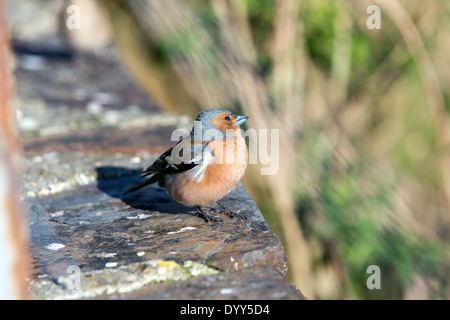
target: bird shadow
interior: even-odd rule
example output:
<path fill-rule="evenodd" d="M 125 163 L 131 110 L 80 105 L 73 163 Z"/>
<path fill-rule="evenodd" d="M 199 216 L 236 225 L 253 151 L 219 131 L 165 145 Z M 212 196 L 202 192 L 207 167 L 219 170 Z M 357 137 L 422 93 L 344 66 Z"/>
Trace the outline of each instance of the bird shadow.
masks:
<path fill-rule="evenodd" d="M 159 187 L 155 184 L 147 186 L 134 192 L 124 195 L 124 193 L 132 187 L 144 181 L 140 176 L 141 170 L 115 166 L 101 166 L 95 168 L 97 175 L 97 186 L 99 190 L 114 198 L 117 198 L 132 208 L 143 210 L 155 211 L 163 213 L 180 214 L 191 214 L 195 209 L 191 207 L 187 207 L 172 200 L 165 190 Z"/>

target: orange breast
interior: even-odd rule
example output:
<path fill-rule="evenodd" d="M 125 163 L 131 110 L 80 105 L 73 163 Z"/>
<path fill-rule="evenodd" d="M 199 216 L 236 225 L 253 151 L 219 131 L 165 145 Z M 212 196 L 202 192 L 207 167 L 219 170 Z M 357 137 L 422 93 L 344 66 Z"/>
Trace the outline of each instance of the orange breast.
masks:
<path fill-rule="evenodd" d="M 223 141 L 211 141 L 208 145 L 214 153 L 214 157 L 211 163 L 207 166 L 200 182 L 188 179 L 188 172 L 178 174 L 174 184 L 168 185 L 167 191 L 173 199 L 187 206 L 205 206 L 222 198 L 240 181 L 246 169 L 248 158 L 248 154 L 244 139 L 239 135 L 235 138 L 229 138 Z"/>

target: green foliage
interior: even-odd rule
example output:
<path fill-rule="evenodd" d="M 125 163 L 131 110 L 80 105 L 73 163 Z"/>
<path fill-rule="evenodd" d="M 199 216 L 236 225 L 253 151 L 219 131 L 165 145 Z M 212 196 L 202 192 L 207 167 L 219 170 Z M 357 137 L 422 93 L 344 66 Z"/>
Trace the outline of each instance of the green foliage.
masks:
<path fill-rule="evenodd" d="M 307 191 L 298 188 L 298 215 L 306 235 L 319 241 L 324 250 L 322 263 L 327 264 L 337 256 L 346 277 L 341 282 L 351 296 L 358 298 L 401 298 L 406 288 L 418 274 L 438 282 L 440 288 L 435 292 L 442 292 L 448 284 L 447 275 L 449 246 L 441 237 L 431 237 L 412 229 L 396 218 L 393 196 L 397 187 L 393 181 L 383 180 L 383 173 L 372 174 L 376 163 L 361 157 L 350 160 L 341 158 L 337 166 L 334 151 L 327 148 L 327 152 L 316 152 L 323 149 L 323 141 L 315 140 L 313 132 L 309 131 L 309 149 L 317 151 L 302 155 L 304 163 L 321 163 L 321 168 L 311 165 L 307 170 L 320 173 L 314 196 Z M 420 77 L 402 38 L 395 25 L 384 16 L 382 31 L 369 31 L 361 21 L 354 21 L 350 32 L 351 42 L 351 68 L 348 89 L 349 97 L 363 97 L 367 95 L 366 80 L 376 73 L 384 82 L 380 83 L 380 88 L 391 89 L 390 85 L 400 78 L 408 79 L 403 87 L 398 88 L 398 95 L 412 94 L 409 86 Z M 400 107 L 404 112 L 402 123 L 393 123 L 392 131 L 385 131 L 385 139 L 396 139 L 394 132 L 404 132 L 391 152 L 391 162 L 398 173 L 417 179 L 438 193 L 441 186 L 441 170 L 436 162 L 436 131 L 425 108 L 416 108 L 421 105 L 412 100 L 409 108 Z M 337 33 L 335 29 L 340 10 L 349 10 L 332 1 L 306 1 L 302 15 L 305 26 L 305 41 L 309 57 L 317 66 L 327 74 L 332 70 L 334 42 Z M 371 264 L 380 265 L 383 282 L 381 293 L 367 289 L 365 285 L 367 277 L 366 268 Z M 386 118 L 385 111 L 378 111 L 379 106 L 375 103 L 369 113 L 371 130 L 375 130 Z M 428 50 L 433 50 L 435 42 L 430 38 L 423 41 Z M 448 111 L 448 92 L 443 92 Z M 384 91 L 378 90 L 370 93 L 382 95 Z M 362 145 L 371 139 L 366 135 L 367 140 L 361 140 Z M 392 111 L 401 106 L 392 105 Z"/>
<path fill-rule="evenodd" d="M 323 164 L 323 171 L 318 185 L 319 191 L 319 198 L 316 202 L 323 215 L 323 219 L 315 219 L 306 227 L 310 229 L 310 236 L 320 240 L 322 244 L 326 247 L 326 251 L 337 250 L 334 254 L 338 254 L 342 260 L 349 288 L 353 297 L 360 298 L 402 298 L 399 295 L 404 287 L 410 284 L 415 275 L 423 275 L 435 279 L 442 285 L 446 284 L 447 263 L 446 254 L 448 247 L 444 242 L 415 233 L 399 222 L 393 223 L 388 217 L 392 212 L 393 208 L 391 203 L 392 187 L 387 185 L 382 181 L 372 181 L 372 186 L 369 191 L 363 187 L 361 181 L 366 179 L 368 164 L 347 164 L 344 173 L 336 174 L 330 166 L 330 159 L 324 159 Z M 366 288 L 366 281 L 369 275 L 365 272 L 370 265 L 377 265 L 381 267 L 382 291 L 372 291 Z M 302 221 L 308 221 L 304 216 L 313 213 L 309 210 L 318 208 L 308 207 L 302 214 Z"/>
<path fill-rule="evenodd" d="M 305 29 L 305 36 L 306 46 L 309 52 L 309 56 L 317 63 L 328 70 L 331 68 L 331 64 L 333 48 L 334 30 L 334 23 L 337 12 L 336 6 L 323 2 L 316 3 L 308 1 L 305 6 L 302 18 L 304 19 Z"/>
<path fill-rule="evenodd" d="M 257 54 L 259 70 L 265 75 L 268 73 L 271 67 L 271 61 L 268 52 L 270 48 L 270 42 L 273 30 L 273 25 L 275 18 L 275 4 L 273 0 L 245 0 L 248 18 L 248 21 L 250 26 L 255 47 L 257 48 Z"/>

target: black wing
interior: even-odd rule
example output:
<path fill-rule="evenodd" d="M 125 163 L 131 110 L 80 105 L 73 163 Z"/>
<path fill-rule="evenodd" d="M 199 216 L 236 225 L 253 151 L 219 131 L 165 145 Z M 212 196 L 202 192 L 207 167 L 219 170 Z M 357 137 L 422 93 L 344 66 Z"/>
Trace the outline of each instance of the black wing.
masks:
<path fill-rule="evenodd" d="M 128 190 L 124 193 L 124 196 L 148 185 L 157 182 L 162 188 L 164 185 L 164 176 L 167 174 L 174 174 L 183 172 L 191 169 L 200 164 L 201 162 L 203 152 L 207 144 L 201 145 L 192 145 L 190 139 L 183 139 L 171 148 L 165 152 L 149 167 L 142 171 L 141 177 L 146 177 L 152 175 L 149 179 L 138 185 Z"/>
<path fill-rule="evenodd" d="M 142 172 L 142 176 L 144 177 L 155 173 L 168 174 L 180 173 L 191 169 L 201 163 L 202 155 L 207 144 L 199 145 L 191 145 L 190 139 L 182 140 L 165 152 L 149 167 Z"/>

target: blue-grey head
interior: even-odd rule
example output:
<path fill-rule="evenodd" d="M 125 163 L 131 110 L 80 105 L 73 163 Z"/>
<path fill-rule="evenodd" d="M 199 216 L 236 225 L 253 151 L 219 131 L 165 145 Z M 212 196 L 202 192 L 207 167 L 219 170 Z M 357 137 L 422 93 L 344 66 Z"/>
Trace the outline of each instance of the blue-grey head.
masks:
<path fill-rule="evenodd" d="M 234 132 L 249 118 L 246 116 L 241 116 L 235 115 L 229 111 L 224 109 L 215 108 L 202 111 L 196 117 L 193 128 L 190 135 L 196 139 L 200 139 L 203 141 L 208 141 L 220 139 L 227 137 L 234 137 Z"/>

